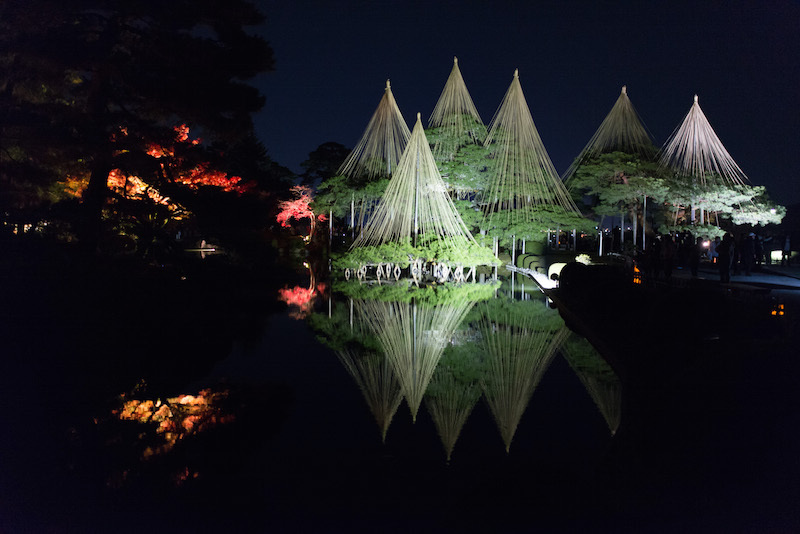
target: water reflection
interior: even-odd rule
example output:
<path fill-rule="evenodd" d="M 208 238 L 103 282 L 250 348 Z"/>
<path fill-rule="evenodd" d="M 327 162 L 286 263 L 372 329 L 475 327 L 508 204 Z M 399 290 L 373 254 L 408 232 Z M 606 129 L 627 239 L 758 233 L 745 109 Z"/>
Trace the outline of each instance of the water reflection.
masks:
<path fill-rule="evenodd" d="M 482 345 L 487 366 L 483 381 L 483 391 L 508 452 L 518 425 L 536 388 L 568 331 L 558 315 L 552 313 L 541 301 L 519 302 L 500 302 L 505 305 L 493 309 L 489 307 L 481 323 Z"/>
<path fill-rule="evenodd" d="M 438 305 L 420 304 L 416 302 L 393 302 L 359 301 L 360 314 L 373 333 L 378 338 L 383 353 L 389 362 L 400 384 L 403 395 L 411 411 L 412 419 L 416 421 L 418 411 L 427 387 L 443 353 L 455 330 L 463 320 L 473 303 L 466 299 Z"/>
<path fill-rule="evenodd" d="M 620 380 L 609 365 L 586 339 L 572 332 L 562 345 L 561 353 L 575 372 L 603 416 L 612 435 L 616 433 L 620 425 L 622 392 Z"/>
<path fill-rule="evenodd" d="M 131 393 L 120 395 L 118 407 L 110 413 L 124 426 L 118 427 L 111 424 L 109 443 L 122 443 L 128 451 L 134 451 L 139 460 L 147 462 L 159 457 L 169 456 L 179 444 L 189 441 L 196 435 L 235 421 L 235 416 L 226 405 L 229 394 L 227 390 L 202 389 L 195 394 L 183 394 L 167 398 L 146 398 L 145 384 L 139 384 Z M 111 472 L 107 485 L 120 486 L 128 480 L 135 468 L 123 458 L 121 464 Z M 173 470 L 171 477 L 179 485 L 189 478 L 197 478 L 200 472 L 188 465 L 182 465 Z"/>
<path fill-rule="evenodd" d="M 343 292 L 360 296 L 331 302 L 327 313 L 313 314 L 308 320 L 321 341 L 335 350 L 341 363 L 355 381 L 377 423 L 383 442 L 402 401 L 409 407 L 412 420 L 416 421 L 420 405 L 424 403 L 433 421 L 449 462 L 463 428 L 480 399 L 484 399 L 495 422 L 505 449 L 509 451 L 523 416 L 540 381 L 560 351 L 597 406 L 613 436 L 620 424 L 621 389 L 619 380 L 610 367 L 586 340 L 570 332 L 556 310 L 551 309 L 542 295 L 526 293 L 520 301 L 493 287 L 481 293 L 469 284 L 461 294 L 454 286 L 444 290 L 415 291 L 405 288 L 381 288 L 377 294 L 355 284 Z"/>
<path fill-rule="evenodd" d="M 367 404 L 377 423 L 381 433 L 382 440 L 385 442 L 389 426 L 403 399 L 401 387 L 387 359 L 382 355 L 376 352 L 357 348 L 345 348 L 336 352 L 341 363 L 356 382 L 362 393 Z"/>

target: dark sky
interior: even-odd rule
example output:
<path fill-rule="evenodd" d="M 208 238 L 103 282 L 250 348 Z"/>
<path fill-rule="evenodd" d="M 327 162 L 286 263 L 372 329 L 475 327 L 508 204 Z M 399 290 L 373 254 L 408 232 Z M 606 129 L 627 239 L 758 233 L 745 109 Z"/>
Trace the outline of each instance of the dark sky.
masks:
<path fill-rule="evenodd" d="M 535 123 L 558 172 L 563 172 L 591 137 L 616 100 L 623 85 L 659 148 L 680 124 L 691 106 L 694 93 L 721 141 L 755 185 L 766 185 L 775 202 L 788 205 L 800 202 L 800 179 L 795 172 L 800 143 L 800 1 L 601 2 L 595 1 L 534 2 L 530 1 L 344 1 L 260 0 L 268 20 L 264 32 L 275 53 L 277 69 L 257 80 L 268 102 L 257 120 L 257 129 L 272 158 L 293 170 L 320 144 L 332 140 L 353 148 L 380 100 L 387 77 L 409 128 L 420 111 L 425 126 L 451 69 L 453 56 L 457 56 L 465 82 L 485 123 L 489 123 L 511 81 L 516 67 Z"/>

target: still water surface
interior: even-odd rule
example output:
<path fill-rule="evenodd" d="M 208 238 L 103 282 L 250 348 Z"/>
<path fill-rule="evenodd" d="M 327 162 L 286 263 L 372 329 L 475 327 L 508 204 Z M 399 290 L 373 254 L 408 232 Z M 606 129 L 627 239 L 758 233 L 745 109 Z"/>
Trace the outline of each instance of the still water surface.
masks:
<path fill-rule="evenodd" d="M 709 353 L 671 375 L 668 383 L 627 384 L 586 340 L 570 330 L 540 294 L 505 284 L 484 298 L 451 294 L 390 301 L 319 291 L 263 317 L 247 334 L 222 347 L 202 373 L 168 371 L 173 379 L 156 386 L 130 379 L 112 395 L 102 388 L 103 376 L 84 377 L 72 388 L 68 382 L 76 372 L 45 369 L 38 364 L 12 365 L 5 377 L 7 398 L 4 443 L 3 525 L 8 532 L 281 532 L 534 531 L 641 532 L 776 531 L 796 525 L 798 408 L 789 354 L 754 353 L 755 349 L 787 345 L 759 339 L 727 354 Z M 58 339 L 32 345 L 58 351 Z M 109 339 L 106 357 L 113 360 L 115 339 Z M 11 345 L 24 358 L 25 342 Z"/>

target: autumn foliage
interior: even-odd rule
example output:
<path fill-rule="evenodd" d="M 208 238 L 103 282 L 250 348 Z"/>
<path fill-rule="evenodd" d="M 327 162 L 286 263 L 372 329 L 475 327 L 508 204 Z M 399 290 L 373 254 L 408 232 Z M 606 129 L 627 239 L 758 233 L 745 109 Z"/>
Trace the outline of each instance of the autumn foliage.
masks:
<path fill-rule="evenodd" d="M 202 143 L 202 139 L 189 137 L 189 127 L 183 124 L 174 128 L 174 138 L 168 143 L 161 144 L 153 142 L 145 143 L 145 154 L 158 162 L 149 173 L 141 172 L 135 173 L 118 168 L 112 169 L 108 176 L 107 186 L 112 195 L 130 200 L 138 200 L 149 199 L 155 203 L 167 206 L 174 212 L 180 209 L 163 191 L 166 184 L 179 184 L 195 190 L 205 186 L 215 187 L 228 192 L 243 193 L 251 190 L 255 185 L 251 182 L 245 182 L 240 176 L 232 176 L 214 168 L 208 161 L 192 162 L 186 156 L 187 150 Z M 82 197 L 89 183 L 89 176 L 69 176 L 63 185 L 66 192 L 78 198 Z M 121 129 L 111 140 L 122 144 L 128 134 L 125 129 Z M 121 149 L 119 155 L 125 152 Z"/>
<path fill-rule="evenodd" d="M 284 288 L 278 290 L 278 299 L 294 309 L 288 314 L 295 319 L 303 319 L 311 313 L 314 299 L 316 295 L 316 289 L 312 287 L 306 288 L 296 286 L 292 288 Z"/>
<path fill-rule="evenodd" d="M 186 394 L 164 400 L 155 400 L 123 399 L 122 408 L 113 412 L 121 420 L 133 421 L 150 426 L 151 430 L 160 437 L 159 444 L 149 445 L 142 451 L 142 460 L 169 452 L 182 440 L 195 433 L 203 431 L 218 425 L 233 422 L 234 415 L 224 413 L 220 405 L 224 402 L 228 395 L 227 391 L 213 391 L 205 388 L 196 395 Z"/>
<path fill-rule="evenodd" d="M 277 221 L 284 227 L 289 227 L 289 221 L 292 219 L 298 220 L 309 219 L 310 225 L 309 240 L 313 235 L 316 220 L 323 222 L 327 219 L 323 214 L 316 216 L 310 206 L 313 197 L 310 187 L 298 185 L 291 188 L 293 199 L 280 202 L 279 207 L 280 211 L 276 217 Z"/>

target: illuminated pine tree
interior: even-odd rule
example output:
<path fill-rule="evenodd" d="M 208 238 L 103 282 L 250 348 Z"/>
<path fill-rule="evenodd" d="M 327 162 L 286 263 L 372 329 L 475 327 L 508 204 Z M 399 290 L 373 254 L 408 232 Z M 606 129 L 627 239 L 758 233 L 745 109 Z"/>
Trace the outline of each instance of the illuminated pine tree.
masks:
<path fill-rule="evenodd" d="M 481 144 L 486 136 L 486 129 L 468 91 L 459 68 L 457 58 L 454 58 L 453 67 L 435 107 L 429 119 L 429 128 L 435 129 L 435 137 L 433 153 L 437 161 L 452 161 L 456 156 L 458 149 L 467 144 Z"/>
<path fill-rule="evenodd" d="M 699 105 L 697 94 L 695 95 L 693 104 L 679 128 L 675 131 L 662 148 L 659 160 L 662 165 L 673 170 L 676 174 L 701 184 L 745 185 L 749 180 L 719 139 Z"/>
<path fill-rule="evenodd" d="M 492 121 L 485 143 L 491 150 L 494 161 L 490 186 L 484 200 L 484 213 L 490 224 L 510 225 L 528 222 L 546 217 L 545 212 L 556 211 L 580 216 L 579 212 L 560 179 L 537 131 L 519 81 L 518 72 L 515 71 L 512 82 Z"/>
<path fill-rule="evenodd" d="M 582 151 L 563 175 L 563 182 L 568 185 L 577 168 L 584 163 L 603 154 L 618 152 L 636 155 L 645 160 L 650 160 L 655 156 L 657 151 L 648 133 L 628 96 L 626 86 L 623 86 L 616 102 Z"/>
<path fill-rule="evenodd" d="M 379 204 L 362 232 L 353 244 L 353 248 L 409 240 L 416 244 L 418 237 L 423 236 L 428 240 L 435 240 L 444 248 L 456 251 L 476 242 L 464 224 L 448 194 L 435 162 L 418 114 L 413 133 Z"/>
<path fill-rule="evenodd" d="M 359 141 L 338 170 L 337 174 L 352 177 L 364 177 L 368 179 L 382 178 L 392 175 L 410 137 L 410 132 L 394 98 L 389 80 L 387 80 L 384 94 Z"/>

